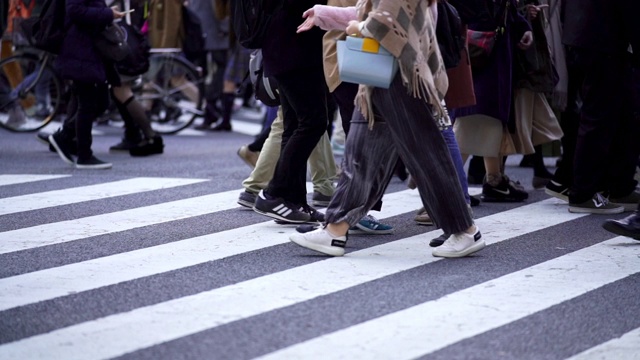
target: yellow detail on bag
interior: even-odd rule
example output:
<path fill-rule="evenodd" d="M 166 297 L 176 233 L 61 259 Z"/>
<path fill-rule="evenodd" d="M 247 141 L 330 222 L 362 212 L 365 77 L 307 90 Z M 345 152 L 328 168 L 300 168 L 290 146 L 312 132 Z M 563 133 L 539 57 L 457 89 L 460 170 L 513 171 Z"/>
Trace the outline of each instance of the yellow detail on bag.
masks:
<path fill-rule="evenodd" d="M 364 38 L 363 40 L 362 47 L 362 51 L 372 53 L 377 53 L 379 52 L 380 44 L 375 40 L 371 38 Z"/>

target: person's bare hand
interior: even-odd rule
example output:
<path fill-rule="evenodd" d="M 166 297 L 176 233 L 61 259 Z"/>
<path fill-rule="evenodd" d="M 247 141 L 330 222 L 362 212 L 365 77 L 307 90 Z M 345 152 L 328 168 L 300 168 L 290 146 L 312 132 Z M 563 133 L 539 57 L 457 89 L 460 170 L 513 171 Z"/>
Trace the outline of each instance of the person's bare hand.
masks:
<path fill-rule="evenodd" d="M 533 36 L 531 31 L 526 31 L 528 32 L 525 32 L 520 41 L 518 45 L 519 49 L 525 50 L 529 48 L 533 43 Z"/>
<path fill-rule="evenodd" d="M 543 5 L 537 5 L 539 6 L 533 5 L 528 5 L 526 6 L 528 14 L 531 19 L 533 19 L 537 18 L 539 12 L 544 8 L 549 6 L 545 4 Z"/>
<path fill-rule="evenodd" d="M 117 6 L 115 6 L 111 8 L 111 9 L 113 13 L 113 18 L 115 19 L 119 19 L 123 18 L 126 14 L 127 13 L 121 12 L 120 12 Z"/>
<path fill-rule="evenodd" d="M 297 31 L 297 33 L 299 33 L 310 30 L 311 29 L 315 26 L 315 12 L 313 8 L 312 8 L 305 11 L 302 16 L 305 20 L 302 24 L 298 26 Z"/>
<path fill-rule="evenodd" d="M 362 35 L 359 30 L 359 22 L 355 20 L 350 20 L 352 21 L 349 21 L 348 25 L 345 31 L 346 31 L 347 35 L 352 36 L 360 36 Z"/>

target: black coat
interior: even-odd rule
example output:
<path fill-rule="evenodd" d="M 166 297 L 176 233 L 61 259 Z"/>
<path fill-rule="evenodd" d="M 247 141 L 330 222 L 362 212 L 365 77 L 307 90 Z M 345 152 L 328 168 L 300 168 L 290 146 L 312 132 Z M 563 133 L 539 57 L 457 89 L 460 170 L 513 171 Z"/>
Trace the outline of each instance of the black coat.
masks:
<path fill-rule="evenodd" d="M 112 64 L 105 65 L 93 45 L 95 37 L 108 25 L 113 22 L 113 14 L 111 9 L 107 7 L 104 0 L 66 0 L 66 13 L 65 26 L 68 30 L 59 55 L 56 60 L 56 67 L 62 77 L 80 82 L 91 83 L 104 83 L 107 79 L 107 66 L 113 68 Z"/>
<path fill-rule="evenodd" d="M 322 41 L 324 31 L 316 27 L 309 31 L 297 34 L 297 27 L 303 22 L 302 13 L 317 4 L 325 5 L 327 0 L 286 0 L 283 8 L 274 15 L 267 32 L 267 37 L 262 49 L 264 67 L 266 76 L 278 75 L 290 71 L 323 66 Z"/>
<path fill-rule="evenodd" d="M 625 22 L 626 14 L 632 14 L 636 18 L 640 9 L 640 1 L 636 0 L 564 0 L 564 17 L 563 42 L 567 45 L 613 54 L 625 53 L 628 49 L 630 32 L 640 32 L 640 20 Z"/>

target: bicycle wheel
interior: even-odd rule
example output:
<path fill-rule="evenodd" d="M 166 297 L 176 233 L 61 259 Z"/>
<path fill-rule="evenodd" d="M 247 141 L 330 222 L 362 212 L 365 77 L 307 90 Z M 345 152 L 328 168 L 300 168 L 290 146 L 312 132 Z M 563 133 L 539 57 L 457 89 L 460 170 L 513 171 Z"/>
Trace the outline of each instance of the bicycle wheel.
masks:
<path fill-rule="evenodd" d="M 42 58 L 34 54 L 24 53 L 9 57 L 0 62 L 0 126 L 10 131 L 17 132 L 28 132 L 37 131 L 51 122 L 61 106 L 61 100 L 63 93 L 63 86 L 51 67 L 48 63 L 50 58 L 46 55 Z"/>
<path fill-rule="evenodd" d="M 135 87 L 136 97 L 147 109 L 152 128 L 157 132 L 163 134 L 174 134 L 191 125 L 197 116 L 202 116 L 202 112 L 204 89 L 204 80 L 194 66 L 185 60 L 173 54 L 160 53 L 151 55 L 149 71 L 142 76 L 141 84 Z"/>

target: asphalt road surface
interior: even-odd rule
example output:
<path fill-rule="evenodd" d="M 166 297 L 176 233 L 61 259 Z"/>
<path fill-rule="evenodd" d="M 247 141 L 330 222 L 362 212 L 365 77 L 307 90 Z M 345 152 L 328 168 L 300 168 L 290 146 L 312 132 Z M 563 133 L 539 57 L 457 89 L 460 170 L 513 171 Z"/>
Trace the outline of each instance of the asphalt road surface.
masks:
<path fill-rule="evenodd" d="M 34 134 L 13 134 L 0 130 L 0 359 L 312 359 L 640 359 L 640 242 L 610 234 L 600 227 L 607 216 L 571 214 L 564 203 L 531 188 L 532 169 L 518 167 L 518 156 L 508 159 L 507 173 L 531 191 L 529 201 L 512 204 L 483 203 L 474 209 L 475 218 L 489 246 L 473 256 L 460 259 L 433 258 L 427 242 L 441 232 L 433 227 L 416 225 L 412 219 L 421 205 L 418 193 L 394 176 L 385 197 L 382 212 L 372 214 L 395 227 L 393 235 L 351 235 L 344 258 L 328 258 L 297 246 L 287 239 L 294 230 L 237 205 L 236 200 L 251 169 L 235 155 L 238 147 L 251 141 L 259 126 L 259 114 L 245 113 L 236 116 L 233 132 L 218 133 L 190 130 L 165 138 L 165 154 L 144 159 L 108 153 L 108 147 L 118 142 L 123 130 L 108 125 L 95 126 L 94 147 L 95 156 L 115 164 L 111 170 L 74 170 L 34 139 Z"/>

